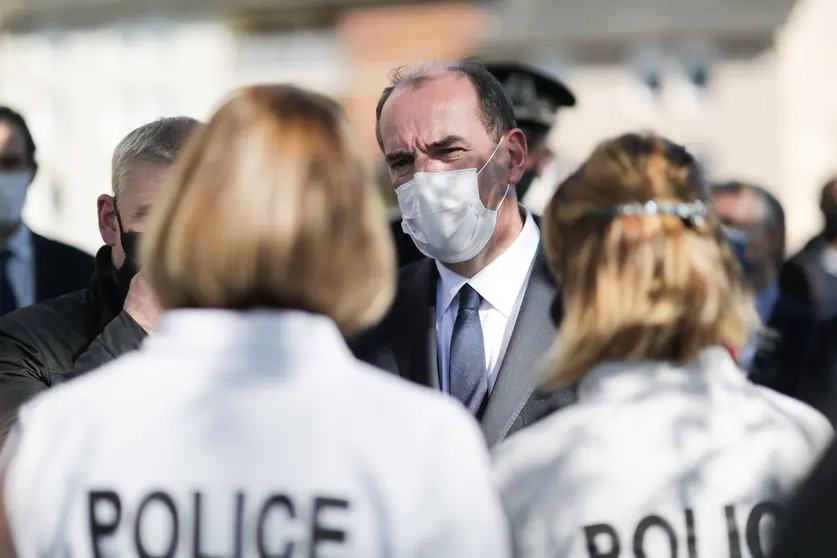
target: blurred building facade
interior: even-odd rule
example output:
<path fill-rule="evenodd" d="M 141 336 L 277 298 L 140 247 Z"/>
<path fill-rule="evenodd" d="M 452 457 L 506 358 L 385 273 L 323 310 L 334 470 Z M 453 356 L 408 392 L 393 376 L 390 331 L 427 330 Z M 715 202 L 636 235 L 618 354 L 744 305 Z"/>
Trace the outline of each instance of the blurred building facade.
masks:
<path fill-rule="evenodd" d="M 788 215 L 789 248 L 796 248 L 820 227 L 818 204 L 820 186 L 837 168 L 837 37 L 830 28 L 837 19 L 837 0 L 632 0 L 624 3 L 617 0 L 518 0 L 501 8 L 502 31 L 483 47 L 488 56 L 527 59 L 549 66 L 567 79 L 579 99 L 579 107 L 563 115 L 552 140 L 564 164 L 550 177 L 549 184 L 585 158 L 599 139 L 630 130 L 654 130 L 685 144 L 702 159 L 711 178 L 752 180 L 772 190 L 782 202 Z M 550 188 L 542 188 L 533 205 L 545 203 Z"/>
<path fill-rule="evenodd" d="M 553 183 L 583 159 L 601 138 L 632 129 L 653 129 L 689 145 L 704 160 L 712 177 L 756 180 L 776 192 L 787 208 L 790 244 L 797 245 L 817 228 L 816 191 L 834 169 L 837 146 L 837 36 L 830 32 L 829 22 L 837 21 L 837 0 L 584 0 L 499 0 L 495 2 L 325 0 L 0 0 L 0 17 L 5 31 L 0 39 L 0 102 L 16 106 L 29 118 L 39 146 L 42 171 L 29 198 L 25 214 L 35 229 L 93 251 L 100 243 L 95 216 L 95 197 L 110 189 L 109 165 L 112 148 L 128 130 L 158 116 L 184 114 L 205 119 L 230 89 L 250 82 L 291 81 L 331 95 L 342 101 L 373 164 L 379 161 L 374 134 L 374 105 L 392 67 L 478 53 L 491 60 L 514 59 L 539 66 L 564 78 L 579 97 L 579 106 L 561 117 L 553 139 L 559 161 L 529 200 L 535 207 L 546 201 Z"/>

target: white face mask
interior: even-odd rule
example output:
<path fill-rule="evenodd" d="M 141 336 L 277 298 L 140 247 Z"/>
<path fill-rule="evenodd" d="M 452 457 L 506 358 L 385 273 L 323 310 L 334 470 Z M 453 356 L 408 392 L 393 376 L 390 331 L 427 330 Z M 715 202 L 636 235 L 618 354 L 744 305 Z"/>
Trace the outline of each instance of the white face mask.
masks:
<path fill-rule="evenodd" d="M 9 227 L 17 225 L 21 220 L 22 212 L 32 175 L 30 171 L 21 171 L 23 172 L 0 173 L 0 227 Z"/>
<path fill-rule="evenodd" d="M 479 171 L 475 168 L 440 172 L 417 172 L 411 181 L 395 189 L 402 218 L 402 228 L 413 240 L 419 250 L 427 256 L 443 263 L 457 263 L 471 260 L 487 245 L 495 230 L 498 210 L 507 196 L 508 186 L 500 203 L 496 209 L 490 210 L 484 206 L 479 196 L 478 177 L 494 156 L 502 143 L 501 139 L 488 161 Z"/>

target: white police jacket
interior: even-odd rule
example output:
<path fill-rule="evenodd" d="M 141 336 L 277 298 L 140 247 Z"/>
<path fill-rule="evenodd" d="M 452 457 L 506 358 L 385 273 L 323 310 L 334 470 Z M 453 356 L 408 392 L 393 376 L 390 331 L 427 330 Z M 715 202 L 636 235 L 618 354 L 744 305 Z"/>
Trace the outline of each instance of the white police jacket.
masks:
<path fill-rule="evenodd" d="M 509 549 L 505 519 L 491 481 L 489 457 L 477 425 L 463 409 L 444 395 L 409 384 L 354 360 L 335 325 L 329 319 L 299 312 L 233 312 L 183 309 L 165 314 L 159 331 L 139 351 L 85 377 L 56 388 L 25 407 L 6 454 L 5 505 L 20 558 L 101 556 L 326 558 L 423 557 L 506 557 Z"/>
<path fill-rule="evenodd" d="M 767 554 L 772 528 L 783 503 L 829 442 L 833 431 L 824 417 L 803 404 L 749 383 L 724 349 L 707 350 L 691 365 L 683 367 L 657 362 L 607 364 L 594 369 L 579 383 L 578 403 L 511 437 L 495 451 L 495 478 L 511 523 L 517 555 L 524 557 L 599 558 L 762 558 Z"/>

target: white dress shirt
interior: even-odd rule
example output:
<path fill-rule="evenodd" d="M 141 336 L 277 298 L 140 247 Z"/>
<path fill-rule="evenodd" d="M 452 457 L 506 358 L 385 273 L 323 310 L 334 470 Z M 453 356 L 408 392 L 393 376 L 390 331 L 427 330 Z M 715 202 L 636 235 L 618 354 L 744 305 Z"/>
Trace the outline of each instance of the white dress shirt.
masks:
<path fill-rule="evenodd" d="M 198 556 L 313 556 L 351 558 L 509 558 L 508 534 L 499 499 L 491 483 L 489 455 L 476 422 L 457 402 L 442 394 L 410 384 L 356 360 L 331 319 L 298 311 L 226 311 L 193 309 L 166 312 L 155 335 L 146 340 L 141 349 L 79 379 L 51 389 L 25 406 L 0 460 L 6 464 L 4 503 L 19 557 L 112 556 L 164 555 L 179 558 Z"/>
<path fill-rule="evenodd" d="M 687 367 L 656 361 L 608 363 L 596 367 L 579 382 L 577 403 L 512 436 L 495 450 L 495 476 L 518 546 L 516 555 L 521 558 L 613 556 L 692 557 L 767 556 L 777 505 L 782 505 L 831 441 L 833 431 L 828 421 L 815 410 L 798 401 L 750 383 L 725 349 L 709 349 Z"/>
<path fill-rule="evenodd" d="M 21 224 L 17 231 L 9 240 L 5 247 L 10 250 L 11 255 L 7 262 L 6 276 L 10 283 L 19 308 L 33 304 L 36 298 L 35 287 L 35 272 L 34 251 L 31 232 L 25 224 Z"/>
<path fill-rule="evenodd" d="M 461 276 L 436 261 L 440 279 L 437 284 L 436 321 L 441 388 L 445 393 L 450 393 L 450 351 L 452 334 L 459 307 L 459 291 L 467 282 L 482 298 L 479 312 L 485 349 L 486 372 L 489 391 L 493 389 L 519 310 L 540 244 L 540 232 L 531 215 L 527 210 L 523 229 L 508 249 L 496 259 L 470 279 Z"/>

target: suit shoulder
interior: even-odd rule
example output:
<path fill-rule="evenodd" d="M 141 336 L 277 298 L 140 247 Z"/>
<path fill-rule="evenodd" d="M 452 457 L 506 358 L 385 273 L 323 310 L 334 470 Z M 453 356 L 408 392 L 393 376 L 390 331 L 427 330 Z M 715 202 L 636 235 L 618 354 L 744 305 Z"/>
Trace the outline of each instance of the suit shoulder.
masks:
<path fill-rule="evenodd" d="M 75 261 L 81 263 L 86 263 L 92 266 L 94 262 L 93 256 L 75 247 L 43 236 L 36 233 L 32 232 L 33 243 L 35 247 L 35 252 L 57 259 Z"/>

